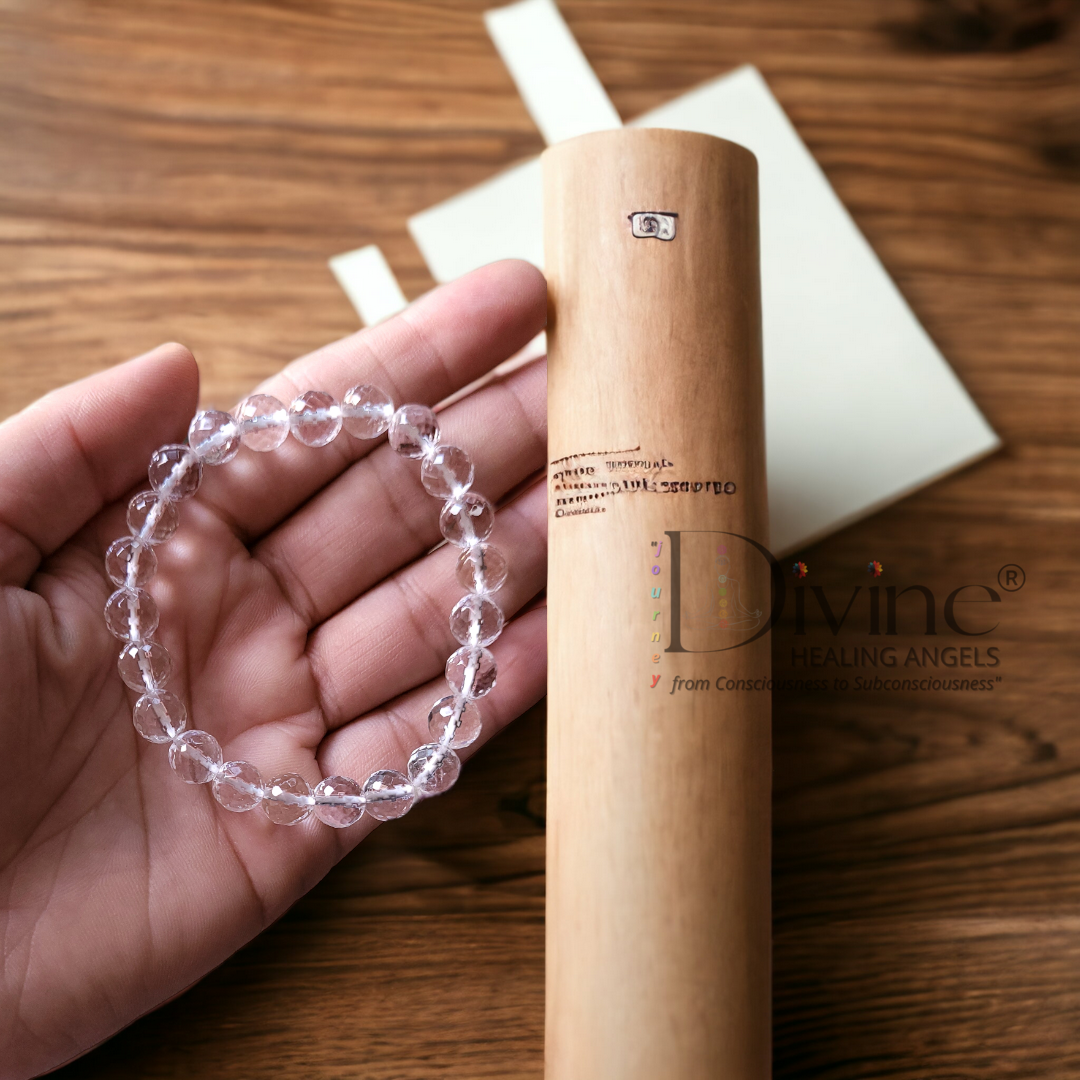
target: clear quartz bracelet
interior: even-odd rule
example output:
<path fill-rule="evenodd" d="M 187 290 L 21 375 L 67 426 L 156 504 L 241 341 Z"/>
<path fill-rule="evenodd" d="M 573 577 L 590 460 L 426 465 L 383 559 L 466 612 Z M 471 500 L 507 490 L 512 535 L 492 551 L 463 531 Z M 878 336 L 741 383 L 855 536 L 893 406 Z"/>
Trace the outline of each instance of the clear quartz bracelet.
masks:
<path fill-rule="evenodd" d="M 244 399 L 233 414 L 215 410 L 199 411 L 190 425 L 187 444 L 165 445 L 153 453 L 148 472 L 151 489 L 133 496 L 126 511 L 130 535 L 112 542 L 106 554 L 106 573 L 117 588 L 106 602 L 105 618 L 109 631 L 123 643 L 117 670 L 126 685 L 141 694 L 132 711 L 137 733 L 152 743 L 167 744 L 171 768 L 188 784 L 210 784 L 216 801 L 230 811 L 241 812 L 261 807 L 272 822 L 292 826 L 313 815 L 332 827 L 343 828 L 356 823 L 365 813 L 380 821 L 403 816 L 417 800 L 444 792 L 454 784 L 462 767 L 456 751 L 473 743 L 482 731 L 477 701 L 496 685 L 496 662 L 487 648 L 501 633 L 505 616 L 492 597 L 507 578 L 507 562 L 500 551 L 486 543 L 494 523 L 494 509 L 487 499 L 471 491 L 475 467 L 464 449 L 440 443 L 437 417 L 426 405 L 406 404 L 395 410 L 390 398 L 377 387 L 362 384 L 347 391 L 341 403 L 320 390 L 303 393 L 288 406 L 270 395 L 257 394 Z M 438 520 L 443 537 L 460 548 L 456 579 L 468 592 L 450 611 L 450 629 L 461 646 L 448 658 L 444 673 L 451 692 L 434 703 L 427 718 L 431 741 L 414 750 L 403 773 L 389 769 L 378 770 L 361 782 L 341 775 L 324 778 L 313 790 L 301 776 L 292 772 L 264 782 L 255 765 L 245 761 L 224 761 L 219 743 L 208 732 L 189 728 L 186 705 L 166 688 L 173 667 L 167 650 L 153 638 L 159 622 L 157 605 L 145 587 L 157 571 L 156 547 L 171 538 L 179 523 L 178 504 L 199 491 L 205 466 L 225 465 L 245 446 L 254 451 L 273 451 L 291 434 L 308 447 L 328 445 L 343 428 L 356 439 L 374 439 L 386 433 L 395 452 L 420 461 L 422 484 L 430 494 L 445 501 Z"/>

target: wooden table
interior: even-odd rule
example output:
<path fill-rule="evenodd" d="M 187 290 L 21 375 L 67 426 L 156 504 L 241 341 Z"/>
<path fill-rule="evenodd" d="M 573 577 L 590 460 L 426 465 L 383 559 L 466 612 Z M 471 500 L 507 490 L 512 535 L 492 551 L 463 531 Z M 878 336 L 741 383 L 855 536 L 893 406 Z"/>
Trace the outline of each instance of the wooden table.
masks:
<path fill-rule="evenodd" d="M 924 637 L 919 593 L 899 600 L 898 656 L 929 646 L 996 646 L 996 669 L 939 669 L 938 676 L 992 678 L 992 691 L 856 690 L 853 680 L 875 672 L 818 669 L 826 688 L 776 694 L 775 929 L 776 1074 L 784 1077 L 1068 1077 L 1080 1074 L 1080 729 L 1076 722 L 1076 609 L 1080 599 L 1080 373 L 1080 43 L 1064 2 L 1022 27 L 951 18 L 947 4 L 849 0 L 656 4 L 567 0 L 564 14 L 622 114 L 628 118 L 744 61 L 757 64 L 910 302 L 1006 443 L 1005 451 L 802 553 L 815 584 L 840 611 L 873 558 L 885 564 L 880 586 L 925 585 L 935 596 L 939 635 Z M 325 266 L 328 255 L 377 241 L 412 297 L 432 284 L 405 230 L 405 217 L 540 149 L 542 144 L 482 27 L 479 1 L 267 3 L 0 1 L 0 410 L 7 414 L 57 385 L 174 337 L 192 346 L 203 368 L 205 400 L 226 406 L 293 355 L 355 329 L 356 317 Z M 69 1077 L 537 1078 L 542 1072 L 544 829 L 543 710 L 536 710 L 477 759 L 454 792 L 377 833 L 279 923 L 183 997 L 62 1072 Z M 777 676 L 807 678 L 792 649 L 868 646 L 864 587 L 835 640 L 810 592 L 805 636 L 787 616 L 774 634 Z M 943 624 L 945 596 L 971 582 L 998 589 L 999 606 L 970 610 L 998 626 L 987 637 L 962 639 Z M 1027 584 L 1009 593 L 996 583 L 1003 564 L 1022 565 Z M 900 662 L 895 677 L 935 675 Z"/>

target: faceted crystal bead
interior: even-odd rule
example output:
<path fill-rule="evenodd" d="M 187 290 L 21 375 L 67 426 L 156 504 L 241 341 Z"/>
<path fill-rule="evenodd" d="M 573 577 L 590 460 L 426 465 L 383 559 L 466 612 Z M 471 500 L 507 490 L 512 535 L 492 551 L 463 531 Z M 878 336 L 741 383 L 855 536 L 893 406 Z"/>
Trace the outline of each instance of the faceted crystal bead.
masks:
<path fill-rule="evenodd" d="M 431 495 L 442 498 L 457 498 L 468 490 L 474 479 L 474 466 L 468 454 L 460 448 L 449 445 L 438 445 L 431 454 L 424 457 L 421 468 L 421 479 L 424 487 Z"/>
<path fill-rule="evenodd" d="M 479 543 L 466 548 L 460 555 L 457 566 L 456 575 L 458 582 L 467 590 L 478 593 L 494 593 L 503 585 L 508 575 L 508 567 L 506 558 L 499 549 L 484 543 Z"/>
<path fill-rule="evenodd" d="M 215 738 L 207 732 L 196 729 L 190 731 L 186 731 L 173 740 L 169 748 L 169 762 L 179 778 L 188 784 L 199 784 L 206 783 L 213 779 L 222 763 L 223 757 L 221 749 Z"/>
<path fill-rule="evenodd" d="M 440 514 L 440 530 L 447 540 L 459 546 L 468 547 L 486 539 L 492 531 L 495 513 L 491 503 L 484 497 L 471 491 L 457 498 L 447 501 Z"/>
<path fill-rule="evenodd" d="M 231 761 L 223 764 L 213 781 L 212 791 L 216 801 L 226 809 L 235 812 L 247 812 L 258 806 L 262 799 L 262 778 L 256 767 L 245 761 Z"/>
<path fill-rule="evenodd" d="M 303 821 L 312 813 L 314 799 L 310 787 L 300 774 L 289 773 L 275 778 L 265 785 L 262 804 L 264 811 L 273 823 L 291 826 Z"/>
<path fill-rule="evenodd" d="M 415 787 L 427 795 L 436 795 L 444 792 L 454 785 L 460 775 L 461 763 L 456 753 L 451 749 L 432 743 L 417 748 L 410 757 L 407 768 L 409 777 Z"/>
<path fill-rule="evenodd" d="M 303 444 L 313 447 L 323 447 L 335 439 L 342 427 L 342 415 L 340 406 L 330 394 L 319 391 L 308 391 L 295 399 L 291 404 L 289 410 L 290 427 L 293 435 Z"/>
<path fill-rule="evenodd" d="M 227 463 L 238 453 L 241 445 L 241 433 L 239 424 L 233 416 L 228 413 L 217 410 L 205 410 L 196 414 L 189 427 L 188 434 L 189 445 L 204 464 L 215 466 Z"/>
<path fill-rule="evenodd" d="M 105 559 L 106 571 L 109 577 L 115 584 L 132 588 L 136 588 L 145 584 L 153 577 L 157 568 L 157 557 L 152 547 L 132 537 L 126 537 L 114 541 L 107 550 Z"/>
<path fill-rule="evenodd" d="M 136 703 L 133 712 L 133 723 L 138 733 L 145 739 L 153 743 L 166 743 L 186 729 L 188 720 L 186 708 L 182 700 L 166 690 L 142 695 Z"/>
<path fill-rule="evenodd" d="M 171 673 L 171 658 L 163 645 L 154 641 L 130 643 L 121 650 L 117 665 L 120 676 L 127 686 L 141 693 L 149 693 L 161 690 L 166 684 Z"/>
<path fill-rule="evenodd" d="M 130 589 L 123 587 L 114 592 L 108 599 L 104 612 L 107 627 L 114 636 L 122 640 L 140 642 L 149 639 L 158 625 L 159 617 L 157 606 L 150 594 L 141 589 Z"/>
<path fill-rule="evenodd" d="M 391 399 L 380 388 L 370 385 L 359 385 L 351 388 L 345 393 L 342 403 L 342 411 L 345 430 L 353 437 L 363 439 L 372 439 L 384 434 L 395 411 Z"/>
<path fill-rule="evenodd" d="M 407 404 L 397 410 L 390 421 L 388 439 L 394 450 L 410 458 L 418 458 L 424 455 L 426 450 L 437 443 L 439 430 L 437 420 L 433 411 L 428 407 L 417 404 Z"/>
<path fill-rule="evenodd" d="M 342 802 L 343 798 L 359 799 L 362 795 L 361 788 L 356 780 L 341 776 L 332 776 L 321 781 L 314 789 L 314 796 L 316 800 L 314 811 L 316 816 L 326 824 L 336 828 L 345 828 L 359 821 L 364 811 L 363 803 Z"/>
<path fill-rule="evenodd" d="M 250 449 L 261 452 L 271 451 L 282 445 L 289 433 L 289 413 L 284 404 L 274 396 L 257 393 L 243 400 L 237 408 L 236 416 L 240 424 L 242 443 Z"/>
<path fill-rule="evenodd" d="M 448 659 L 445 670 L 445 677 L 450 686 L 461 696 L 471 698 L 479 698 L 490 692 L 496 686 L 497 666 L 493 656 L 487 649 L 464 646 L 452 654 Z"/>
<path fill-rule="evenodd" d="M 177 501 L 192 497 L 201 485 L 203 467 L 196 453 L 188 446 L 180 444 L 171 444 L 158 448 L 151 457 L 148 473 L 150 484 L 162 496 L 173 501 Z"/>
<path fill-rule="evenodd" d="M 433 741 L 437 743 L 444 741 L 445 732 L 454 724 L 455 713 L 459 714 L 457 724 L 449 741 L 450 748 L 459 749 L 469 746 L 479 737 L 482 727 L 480 710 L 473 702 L 453 695 L 447 695 L 436 702 L 429 713 L 428 720 L 429 733 Z"/>
<path fill-rule="evenodd" d="M 134 536 L 146 543 L 157 544 L 164 542 L 172 536 L 179 524 L 179 515 L 175 503 L 154 491 L 144 491 L 134 496 L 129 503 L 127 514 L 127 521 L 129 529 Z"/>
<path fill-rule="evenodd" d="M 393 770 L 379 770 L 370 775 L 363 785 L 363 791 L 366 801 L 365 807 L 368 814 L 377 820 L 384 821 L 402 817 L 412 806 L 416 798 L 416 793 L 407 777 Z"/>
<path fill-rule="evenodd" d="M 499 606 L 486 596 L 471 594 L 460 599 L 452 610 L 450 617 L 450 628 L 455 638 L 463 645 L 487 646 L 497 639 L 503 630 L 504 616 Z"/>

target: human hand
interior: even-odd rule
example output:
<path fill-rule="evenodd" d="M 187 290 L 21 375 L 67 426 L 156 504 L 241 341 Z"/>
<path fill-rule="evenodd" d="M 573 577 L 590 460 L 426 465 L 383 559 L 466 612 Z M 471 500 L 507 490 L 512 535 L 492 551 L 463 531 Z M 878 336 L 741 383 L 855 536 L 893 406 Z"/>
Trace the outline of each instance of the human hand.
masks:
<path fill-rule="evenodd" d="M 331 829 L 313 818 L 290 829 L 272 824 L 261 811 L 234 815 L 216 804 L 208 785 L 181 784 L 168 765 L 167 748 L 141 740 L 130 722 L 135 696 L 116 674 L 120 643 L 106 631 L 101 612 L 112 587 L 102 570 L 105 549 L 126 530 L 126 501 L 146 484 L 146 463 L 159 445 L 183 440 L 198 399 L 198 368 L 185 348 L 164 345 L 150 354 L 54 392 L 0 426 L 0 657 L 0 755 L 4 776 L 0 805 L 0 1079 L 23 1078 L 56 1067 L 185 989 L 284 912 L 377 824 L 366 815 L 351 829 Z M 148 587 L 162 612 L 157 634 L 174 659 L 170 688 L 188 704 L 189 726 L 213 733 L 228 760 L 251 760 L 265 778 L 297 771 L 311 784 L 336 773 L 363 779 L 378 768 L 402 769 L 412 749 L 427 741 L 427 710 L 446 691 L 440 672 L 455 643 L 446 616 L 462 592 L 454 577 L 457 548 L 437 549 L 439 504 L 422 489 L 414 463 L 400 458 L 382 441 L 357 441 L 343 433 L 327 447 L 312 450 L 293 439 L 271 454 L 242 451 L 230 464 L 206 470 L 199 495 L 181 504 L 181 527 L 158 551 L 159 571 Z M 423 298 L 400 316 L 299 359 L 260 388 L 287 402 L 303 391 L 375 383 L 401 402 L 435 403 L 518 350 L 543 327 L 547 300 L 543 278 L 525 263 L 505 262 L 484 268 Z M 545 676 L 545 612 L 538 608 L 510 620 L 544 585 L 546 555 L 544 486 L 537 483 L 498 513 L 492 541 L 508 555 L 511 573 L 498 598 L 509 623 L 495 647 L 499 686 L 480 703 L 486 740 L 542 696 Z M 466 448 L 477 464 L 476 488 L 495 502 L 545 465 L 545 366 L 538 362 L 480 390 L 439 414 L 445 440 Z"/>

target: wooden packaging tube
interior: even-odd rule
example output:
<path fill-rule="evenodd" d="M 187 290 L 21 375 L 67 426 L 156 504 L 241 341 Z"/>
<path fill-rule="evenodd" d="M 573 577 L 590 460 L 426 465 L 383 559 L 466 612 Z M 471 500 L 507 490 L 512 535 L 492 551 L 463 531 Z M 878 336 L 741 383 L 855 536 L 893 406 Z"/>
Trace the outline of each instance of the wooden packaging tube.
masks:
<path fill-rule="evenodd" d="M 549 619 L 546 1080 L 765 1080 L 770 1074 L 770 583 L 765 492 L 756 158 L 739 145 L 691 132 L 628 129 L 587 135 L 558 145 L 544 153 L 545 260 L 549 286 Z"/>

